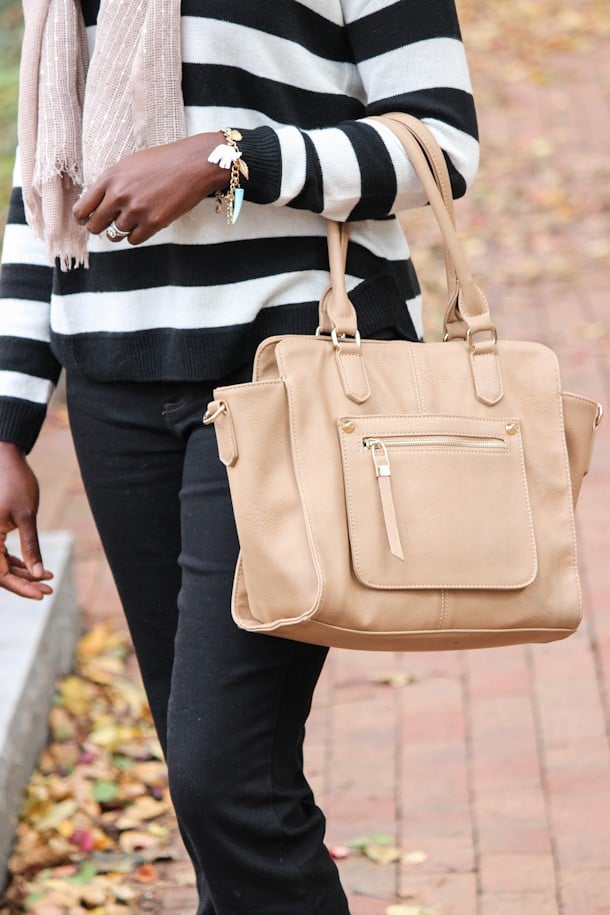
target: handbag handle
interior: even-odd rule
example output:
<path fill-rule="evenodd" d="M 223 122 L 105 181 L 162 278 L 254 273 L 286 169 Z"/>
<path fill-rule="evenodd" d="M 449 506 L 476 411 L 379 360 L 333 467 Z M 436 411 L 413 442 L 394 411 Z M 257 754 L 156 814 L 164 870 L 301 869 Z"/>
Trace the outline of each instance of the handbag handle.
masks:
<path fill-rule="evenodd" d="M 430 168 L 436 173 L 435 164 L 427 158 L 410 124 L 404 121 L 402 115 L 391 114 L 379 118 L 400 140 L 425 190 L 445 243 L 446 255 L 455 269 L 458 291 L 456 307 L 449 303 L 448 316 L 452 312 L 462 317 L 470 350 L 471 362 L 477 396 L 483 402 L 489 404 L 497 403 L 503 396 L 501 373 L 497 353 L 497 334 L 490 315 L 486 298 L 473 280 L 469 265 L 457 236 L 450 212 L 438 187 L 443 178 L 435 178 Z M 358 338 L 356 311 L 348 298 L 345 283 L 345 262 L 342 256 L 345 246 L 344 233 L 337 223 L 330 222 L 328 226 L 328 239 L 331 282 L 320 303 L 320 326 L 323 327 L 324 311 L 327 311 L 335 340 L 340 336 Z M 479 342 L 474 338 L 482 332 L 490 336 Z M 424 134 L 427 128 L 419 122 L 418 135 Z"/>
<path fill-rule="evenodd" d="M 441 149 L 432 133 L 414 116 L 403 113 L 396 113 L 391 116 L 409 128 L 417 140 L 428 162 L 429 168 L 436 182 L 452 222 L 455 226 L 454 204 L 450 179 L 446 161 Z M 458 336 L 464 338 L 466 331 L 462 321 L 462 333 L 449 332 L 448 325 L 460 320 L 457 304 L 459 293 L 459 285 L 453 263 L 444 245 L 444 255 L 449 303 L 446 312 L 444 323 L 444 332 L 451 338 Z M 327 223 L 327 236 L 333 236 L 328 238 L 329 258 L 335 260 L 339 255 L 337 250 L 341 247 L 343 269 L 345 269 L 349 229 L 348 223 L 337 224 L 339 228 L 339 240 L 336 236 L 336 230 Z M 326 305 L 328 298 L 329 289 L 321 296 L 318 332 L 326 334 L 332 333 L 332 326 L 327 313 Z M 374 117 L 369 119 L 384 122 L 384 117 Z M 345 307 L 345 315 L 349 311 Z M 342 289 L 339 294 L 343 297 Z"/>

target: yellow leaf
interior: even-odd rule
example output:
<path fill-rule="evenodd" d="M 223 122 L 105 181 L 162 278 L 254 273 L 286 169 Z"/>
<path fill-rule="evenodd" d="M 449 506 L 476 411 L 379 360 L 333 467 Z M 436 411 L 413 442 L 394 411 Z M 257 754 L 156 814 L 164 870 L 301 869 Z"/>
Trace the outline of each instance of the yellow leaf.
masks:
<path fill-rule="evenodd" d="M 77 676 L 69 676 L 62 681 L 59 688 L 59 692 L 60 700 L 64 707 L 74 715 L 78 717 L 84 715 L 88 712 L 94 693 L 92 686 Z"/>
<path fill-rule="evenodd" d="M 117 676 L 120 676 L 124 671 L 125 666 L 122 659 L 112 656 L 103 656 L 86 662 L 81 665 L 81 674 L 95 683 L 101 685 L 110 685 L 114 683 Z"/>
<path fill-rule="evenodd" d="M 109 623 L 98 623 L 82 637 L 79 642 L 76 649 L 77 655 L 80 659 L 91 658 L 96 656 L 109 649 L 111 642 L 111 635 Z"/>
<path fill-rule="evenodd" d="M 155 760 L 146 762 L 136 763 L 129 768 L 128 775 L 140 781 L 144 784 L 150 787 L 165 787 L 167 784 L 167 770 L 165 764 L 158 761 Z"/>
<path fill-rule="evenodd" d="M 115 822 L 116 828 L 122 830 L 135 828 L 143 822 L 157 817 L 171 809 L 169 804 L 166 800 L 158 801 L 148 796 L 137 799 Z"/>
<path fill-rule="evenodd" d="M 124 679 L 117 680 L 115 678 L 112 690 L 113 699 L 124 702 L 132 716 L 138 718 L 147 714 L 148 707 L 145 693 L 141 687 Z"/>
<path fill-rule="evenodd" d="M 52 739 L 60 743 L 64 743 L 76 739 L 77 729 L 73 719 L 65 707 L 56 706 L 51 709 L 49 721 Z"/>
<path fill-rule="evenodd" d="M 389 672 L 386 674 L 371 678 L 371 682 L 378 683 L 384 685 L 388 685 L 394 688 L 400 688 L 417 681 L 413 675 L 406 672 Z"/>
<path fill-rule="evenodd" d="M 429 856 L 425 852 L 417 850 L 403 854 L 402 858 L 402 862 L 406 864 L 417 864 L 425 862 Z"/>
<path fill-rule="evenodd" d="M 69 819 L 79 809 L 77 804 L 73 799 L 68 799 L 53 805 L 49 811 L 36 824 L 37 830 L 41 832 L 57 829 L 64 821 Z"/>
<path fill-rule="evenodd" d="M 371 844 L 364 847 L 364 854 L 371 860 L 378 864 L 384 865 L 394 863 L 401 860 L 401 853 L 400 849 L 394 846 L 375 845 Z"/>
<path fill-rule="evenodd" d="M 103 725 L 97 728 L 90 734 L 89 739 L 94 744 L 105 748 L 110 752 L 116 752 L 122 744 L 133 739 L 135 737 L 139 736 L 139 732 L 137 728 L 118 725 Z"/>

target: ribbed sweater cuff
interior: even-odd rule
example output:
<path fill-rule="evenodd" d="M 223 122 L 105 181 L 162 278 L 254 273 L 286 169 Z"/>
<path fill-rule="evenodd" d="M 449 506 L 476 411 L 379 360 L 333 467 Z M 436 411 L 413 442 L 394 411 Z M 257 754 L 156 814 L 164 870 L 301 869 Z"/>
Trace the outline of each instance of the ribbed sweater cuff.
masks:
<path fill-rule="evenodd" d="M 244 160 L 248 165 L 250 176 L 248 180 L 241 179 L 245 194 L 245 198 L 249 201 L 260 204 L 269 204 L 275 202 L 280 196 L 282 173 L 281 149 L 278 135 L 271 127 L 264 126 L 248 130 L 239 129 L 243 138 L 239 145 Z"/>
<path fill-rule="evenodd" d="M 27 454 L 31 451 L 36 441 L 45 418 L 47 409 L 45 405 L 37 404 L 9 397 L 0 397 L 0 441 L 11 442 L 23 448 Z"/>

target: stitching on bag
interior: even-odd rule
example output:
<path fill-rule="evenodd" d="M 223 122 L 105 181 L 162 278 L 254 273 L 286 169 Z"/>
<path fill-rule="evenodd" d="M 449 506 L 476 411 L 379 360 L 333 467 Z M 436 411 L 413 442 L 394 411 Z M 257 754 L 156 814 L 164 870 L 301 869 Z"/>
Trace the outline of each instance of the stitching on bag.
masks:
<path fill-rule="evenodd" d="M 499 384 L 499 395 L 492 390 L 491 385 L 487 387 L 482 383 L 484 380 L 481 375 L 479 367 L 476 360 L 484 358 L 488 358 L 498 359 L 498 353 L 473 353 L 471 357 L 477 381 L 477 386 L 480 390 L 482 395 L 490 399 L 493 397 L 496 402 L 504 397 L 504 390 L 502 373 L 498 362 L 498 368 L 497 377 Z"/>
<path fill-rule="evenodd" d="M 420 414 L 425 412 L 423 406 L 421 394 L 415 363 L 414 355 L 412 347 L 409 347 L 409 357 L 411 368 L 415 393 Z"/>
<path fill-rule="evenodd" d="M 562 399 L 567 398 L 580 401 L 590 406 L 594 406 L 595 402 L 590 399 L 580 395 L 569 392 L 561 392 Z"/>
<path fill-rule="evenodd" d="M 447 608 L 447 592 L 444 588 L 441 591 L 441 612 L 439 629 L 445 629 Z"/>
<path fill-rule="evenodd" d="M 370 398 L 371 390 L 365 364 L 361 365 L 362 376 L 361 380 L 363 381 L 364 387 L 362 392 L 354 391 L 343 366 L 341 360 L 346 357 L 353 357 L 362 358 L 360 353 L 348 353 L 340 351 L 336 354 L 336 361 L 343 380 L 344 389 L 350 392 L 355 397 L 360 398 L 366 395 L 366 399 Z"/>
<path fill-rule="evenodd" d="M 275 379 L 268 381 L 255 381 L 240 383 L 228 386 L 224 386 L 216 389 L 219 393 L 229 391 L 237 391 L 246 388 L 266 386 L 286 385 L 284 379 Z"/>
<path fill-rule="evenodd" d="M 355 519 L 353 518 L 352 503 L 352 490 L 350 468 L 346 443 L 344 439 L 340 437 L 340 441 L 343 457 L 343 464 L 346 494 L 346 498 L 348 506 L 348 525 L 349 541 L 352 550 L 354 565 L 359 572 L 361 579 L 364 584 L 369 584 L 365 578 L 361 563 L 359 550 L 356 542 Z"/>

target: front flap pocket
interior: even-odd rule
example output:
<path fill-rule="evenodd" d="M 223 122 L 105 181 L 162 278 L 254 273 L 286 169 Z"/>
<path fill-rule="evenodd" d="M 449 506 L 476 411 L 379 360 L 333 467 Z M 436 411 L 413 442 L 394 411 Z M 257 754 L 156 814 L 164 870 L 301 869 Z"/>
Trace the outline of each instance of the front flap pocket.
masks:
<path fill-rule="evenodd" d="M 532 582 L 537 572 L 536 549 L 527 487 L 520 424 L 516 418 L 498 419 L 428 415 L 344 416 L 337 422 L 342 453 L 346 503 L 353 566 L 356 576 L 363 584 L 377 588 L 517 589 Z"/>

